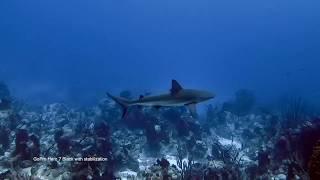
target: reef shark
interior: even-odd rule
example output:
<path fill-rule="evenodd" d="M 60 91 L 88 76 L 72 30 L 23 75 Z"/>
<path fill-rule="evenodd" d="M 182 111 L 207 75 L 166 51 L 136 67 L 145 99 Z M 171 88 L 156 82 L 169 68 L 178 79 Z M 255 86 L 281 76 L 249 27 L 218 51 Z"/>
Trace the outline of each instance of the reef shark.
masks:
<path fill-rule="evenodd" d="M 190 111 L 191 115 L 195 117 L 197 116 L 196 105 L 198 103 L 214 98 L 215 94 L 207 91 L 192 89 L 184 89 L 176 80 L 172 80 L 172 86 L 169 93 L 152 96 L 143 96 L 142 94 L 138 100 L 129 100 L 121 97 L 117 97 L 110 95 L 112 94 L 107 93 L 107 95 L 122 107 L 123 111 L 122 118 L 126 117 L 128 110 L 129 106 L 151 106 L 157 108 L 163 107 L 182 106 L 187 106 Z"/>

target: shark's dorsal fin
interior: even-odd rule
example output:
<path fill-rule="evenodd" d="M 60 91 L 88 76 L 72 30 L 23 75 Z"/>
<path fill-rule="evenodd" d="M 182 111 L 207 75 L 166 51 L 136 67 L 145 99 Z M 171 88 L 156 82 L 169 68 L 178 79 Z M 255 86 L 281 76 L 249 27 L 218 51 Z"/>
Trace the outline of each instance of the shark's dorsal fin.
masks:
<path fill-rule="evenodd" d="M 172 80 L 172 87 L 170 91 L 172 95 L 175 95 L 176 94 L 183 89 L 181 85 L 175 80 Z"/>

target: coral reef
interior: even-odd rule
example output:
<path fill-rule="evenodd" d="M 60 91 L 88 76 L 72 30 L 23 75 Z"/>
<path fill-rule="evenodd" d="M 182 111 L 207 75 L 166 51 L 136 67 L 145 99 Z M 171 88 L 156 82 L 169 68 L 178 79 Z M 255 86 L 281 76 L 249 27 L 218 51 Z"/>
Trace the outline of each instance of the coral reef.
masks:
<path fill-rule="evenodd" d="M 6 99 L 11 100 L 11 94 L 9 90 L 7 85 L 3 82 L 0 81 L 0 99 Z"/>
<path fill-rule="evenodd" d="M 256 99 L 253 92 L 249 90 L 244 89 L 240 89 L 242 90 L 238 90 L 235 94 L 235 98 L 234 101 L 227 102 L 223 104 L 223 109 L 227 111 L 229 111 L 239 116 L 248 114 L 252 109 L 256 101 Z"/>
<path fill-rule="evenodd" d="M 95 106 L 87 108 L 75 109 L 59 103 L 45 105 L 41 108 L 34 108 L 16 103 L 11 104 L 9 109 L 0 110 L 0 179 L 127 179 L 197 179 L 201 180 L 238 179 L 319 179 L 319 161 L 320 119 L 302 113 L 303 105 L 298 100 L 284 111 L 253 111 L 255 100 L 253 93 L 247 90 L 241 90 L 236 93 L 235 99 L 221 105 L 209 105 L 204 118 L 194 119 L 184 107 L 178 108 L 148 108 L 134 107 L 129 110 L 128 117 L 122 120 L 120 107 L 107 99 L 103 99 Z M 132 99 L 132 94 L 128 91 L 123 91 L 120 96 Z M 3 97 L 11 94 L 2 86 Z"/>
<path fill-rule="evenodd" d="M 318 142 L 315 146 L 313 150 L 313 151 L 309 164 L 309 171 L 310 179 L 314 180 L 319 179 L 320 179 L 320 141 L 318 141 Z"/>

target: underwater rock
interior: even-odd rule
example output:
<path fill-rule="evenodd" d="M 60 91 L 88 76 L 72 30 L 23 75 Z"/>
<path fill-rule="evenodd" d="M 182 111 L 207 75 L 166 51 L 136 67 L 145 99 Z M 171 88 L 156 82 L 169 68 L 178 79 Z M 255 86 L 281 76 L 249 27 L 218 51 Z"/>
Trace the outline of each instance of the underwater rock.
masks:
<path fill-rule="evenodd" d="M 57 161 L 53 161 L 49 163 L 48 167 L 52 168 L 50 169 L 54 169 L 58 168 L 59 165 Z"/>
<path fill-rule="evenodd" d="M 69 122 L 69 120 L 67 119 L 62 118 L 56 121 L 56 127 L 58 127 L 59 128 L 64 126 L 68 124 Z"/>
<path fill-rule="evenodd" d="M 217 180 L 222 179 L 221 172 L 222 171 L 216 168 L 207 168 L 204 172 L 203 179 L 206 180 Z"/>
<path fill-rule="evenodd" d="M 258 165 L 260 172 L 258 172 L 262 174 L 265 173 L 267 171 L 268 167 L 270 164 L 271 160 L 269 152 L 265 150 L 266 151 L 262 150 L 260 152 L 259 150 L 258 157 Z"/>
<path fill-rule="evenodd" d="M 41 117 L 43 122 L 46 123 L 48 123 L 48 126 L 53 129 L 62 128 L 64 127 L 64 125 L 68 124 L 71 112 L 71 110 L 67 108 L 64 104 L 55 103 L 53 104 L 46 105 L 42 108 L 42 112 L 43 112 Z"/>
<path fill-rule="evenodd" d="M 122 152 L 125 148 L 129 152 L 131 157 L 138 161 L 142 150 L 143 150 L 144 147 L 148 147 L 146 137 L 144 136 L 144 132 L 140 130 L 131 131 L 127 129 L 123 129 L 121 130 L 115 131 L 112 136 L 112 143 L 114 147 L 114 150 L 112 151 L 118 152 L 116 151 Z"/>
<path fill-rule="evenodd" d="M 206 115 L 206 121 L 209 126 L 218 126 L 216 125 L 220 124 L 219 119 L 219 110 L 217 106 L 214 109 L 213 105 L 210 104 L 207 108 Z"/>
<path fill-rule="evenodd" d="M 134 171 L 138 171 L 139 169 L 139 163 L 136 159 L 132 157 L 131 153 L 125 148 L 121 148 L 123 149 L 119 149 L 115 152 L 114 157 L 116 162 L 116 166 L 120 169 L 124 168 L 125 167 Z"/>
<path fill-rule="evenodd" d="M 251 140 L 256 137 L 255 136 L 255 135 L 251 128 L 249 128 L 251 129 L 247 128 L 243 130 L 242 133 L 242 138 L 244 139 Z"/>
<path fill-rule="evenodd" d="M 222 138 L 224 137 L 219 137 L 218 139 L 219 143 L 223 146 L 233 146 L 237 149 L 241 149 L 242 148 L 242 144 L 239 142 L 233 139 L 229 140 L 231 139 Z"/>
<path fill-rule="evenodd" d="M 57 143 L 57 145 L 60 157 L 61 156 L 65 156 L 70 154 L 71 152 L 71 144 L 70 137 L 66 136 L 61 136 L 56 143 Z"/>
<path fill-rule="evenodd" d="M 237 115 L 240 116 L 242 116 L 248 114 L 252 109 L 255 104 L 256 100 L 254 93 L 249 90 L 243 89 L 239 90 L 235 93 L 235 98 L 233 101 L 227 102 L 223 104 L 223 111 L 227 111 L 232 112 Z"/>
<path fill-rule="evenodd" d="M 92 169 L 86 168 L 82 169 L 78 170 L 80 171 L 76 171 L 72 173 L 72 179 L 92 179 L 92 174 L 93 174 L 91 170 Z"/>
<path fill-rule="evenodd" d="M 138 179 L 154 179 L 173 180 L 177 180 L 181 179 L 180 173 L 176 166 L 170 166 L 170 165 L 169 161 L 163 158 L 161 160 L 157 160 L 157 163 L 154 164 L 146 170 L 143 170 L 138 173 Z"/>
<path fill-rule="evenodd" d="M 60 115 L 67 114 L 68 110 L 68 109 L 65 105 L 58 103 L 54 103 L 52 104 L 46 105 L 43 107 L 43 111 L 47 114 L 49 115 L 50 114 L 56 116 Z"/>
<path fill-rule="evenodd" d="M 169 120 L 174 123 L 175 123 L 181 119 L 181 115 L 182 115 L 181 109 L 175 108 L 168 108 L 170 109 L 166 109 L 162 114 L 163 118 Z"/>
<path fill-rule="evenodd" d="M 309 168 L 308 168 L 310 179 L 314 180 L 319 179 L 320 179 L 320 139 L 317 144 L 314 146 L 313 151 L 309 164 Z"/>
<path fill-rule="evenodd" d="M 4 126 L 0 126 L 0 145 L 2 145 L 2 149 L 5 150 L 9 148 L 10 140 L 10 130 Z"/>
<path fill-rule="evenodd" d="M 54 136 L 54 140 L 57 142 L 59 139 L 64 133 L 63 129 L 59 129 L 55 131 Z"/>
<path fill-rule="evenodd" d="M 282 160 L 287 158 L 288 157 L 289 149 L 289 145 L 287 140 L 285 136 L 281 136 L 277 142 L 275 144 L 275 148 L 274 146 L 275 152 L 275 158 L 279 160 Z"/>
<path fill-rule="evenodd" d="M 201 138 L 202 131 L 201 126 L 198 121 L 194 120 L 196 119 L 188 118 L 182 118 L 178 120 L 177 121 L 175 124 L 177 132 L 180 137 L 186 137 L 190 135 L 191 132 L 194 137 L 195 135 L 197 139 Z"/>
<path fill-rule="evenodd" d="M 155 126 L 151 124 L 146 127 L 146 136 L 148 144 L 150 148 L 150 150 L 155 151 L 159 151 L 161 146 L 160 145 L 161 138 L 157 132 L 154 127 Z"/>
<path fill-rule="evenodd" d="M 259 170 L 260 172 L 258 165 L 254 164 L 250 164 L 252 165 L 247 166 L 245 170 L 245 172 L 246 176 L 250 179 L 254 179 L 258 176 Z"/>
<path fill-rule="evenodd" d="M 126 171 L 121 171 L 117 173 L 117 176 L 121 179 L 133 180 L 137 179 L 137 174 L 138 176 L 137 172 L 136 172 L 129 170 L 124 170 Z"/>
<path fill-rule="evenodd" d="M 188 136 L 189 134 L 189 124 L 184 120 L 180 119 L 180 121 L 179 119 L 176 125 L 176 128 L 178 132 L 178 135 L 183 137 L 184 136 Z"/>
<path fill-rule="evenodd" d="M 93 132 L 95 135 L 93 139 L 92 138 L 93 144 L 88 144 L 88 146 L 87 147 L 82 149 L 83 154 L 87 154 L 88 155 L 93 154 L 91 155 L 95 154 L 102 157 L 109 158 L 110 158 L 113 146 L 111 141 L 111 137 L 110 137 L 112 133 L 111 132 L 110 127 L 107 122 L 103 121 L 100 121 L 99 123 L 98 121 L 94 127 Z M 91 139 L 89 136 L 88 140 Z"/>
<path fill-rule="evenodd" d="M 31 160 L 31 155 L 27 144 L 29 140 L 29 135 L 27 130 L 25 129 L 19 129 L 16 131 L 15 148 L 15 153 L 14 151 L 15 156 L 18 155 L 19 155 L 19 159 L 24 160 Z"/>
<path fill-rule="evenodd" d="M 133 108 L 125 121 L 119 119 L 120 111 L 114 104 L 105 99 L 96 106 L 89 108 L 73 109 L 61 104 L 55 104 L 47 105 L 39 110 L 21 109 L 17 111 L 13 110 L 2 118 L 0 128 L 0 145 L 4 154 L 0 154 L 0 177 L 15 170 L 7 167 L 21 168 L 30 177 L 38 177 L 42 179 L 89 179 L 114 179 L 119 178 L 152 179 L 188 179 L 203 179 L 207 180 L 220 179 L 264 179 L 281 178 L 302 177 L 297 174 L 300 163 L 292 162 L 291 154 L 296 152 L 309 166 L 308 172 L 316 177 L 318 164 L 317 148 L 314 146 L 319 137 L 319 125 L 316 120 L 308 122 L 294 129 L 283 129 L 277 128 L 281 119 L 279 114 L 263 113 L 258 112 L 253 114 L 244 113 L 240 116 L 234 112 L 224 112 L 220 106 L 211 108 L 208 112 L 207 122 L 198 121 L 189 116 L 185 108 L 165 108 L 157 110 L 150 108 Z M 104 162 L 89 162 L 39 161 L 35 163 L 29 160 L 34 156 L 54 157 L 59 156 L 92 157 L 101 156 L 109 159 Z M 178 151 L 176 145 L 180 146 Z M 10 157 L 11 153 L 15 157 Z"/>
<path fill-rule="evenodd" d="M 102 121 L 100 122 L 98 122 L 94 127 L 95 134 L 99 137 L 104 138 L 110 138 L 111 133 L 110 126 L 106 123 L 108 122 Z"/>
<path fill-rule="evenodd" d="M 64 135 L 64 131 L 62 129 L 58 129 L 55 133 L 54 135 L 54 139 L 57 144 L 58 151 L 60 156 L 62 156 L 62 157 L 70 154 L 71 152 L 71 146 L 72 144 L 69 136 Z"/>
<path fill-rule="evenodd" d="M 103 138 L 98 138 L 96 141 L 97 154 L 100 156 L 105 157 L 109 157 L 110 153 L 112 150 L 112 146 L 111 142 L 107 139 Z"/>
<path fill-rule="evenodd" d="M 101 174 L 99 167 L 100 169 L 100 163 L 98 162 L 94 162 L 94 161 L 92 162 L 76 162 L 73 164 L 71 172 L 72 172 L 72 179 L 101 179 Z"/>
<path fill-rule="evenodd" d="M 121 113 L 118 107 L 113 105 L 115 104 L 107 99 L 103 99 L 99 102 L 98 106 L 99 112 L 99 118 L 102 120 L 107 121 L 111 123 L 113 123 L 118 122 L 119 118 L 117 118 L 121 116 Z"/>
<path fill-rule="evenodd" d="M 40 141 L 38 136 L 34 134 L 32 134 L 29 138 L 31 139 L 29 140 L 33 143 L 32 144 L 29 148 L 30 148 L 31 156 L 34 157 L 40 157 L 41 152 Z"/>
<path fill-rule="evenodd" d="M 211 155 L 212 159 L 214 156 L 216 158 L 221 156 L 221 150 L 220 146 L 222 146 L 217 142 L 216 142 L 212 144 L 211 151 Z"/>
<path fill-rule="evenodd" d="M 32 166 L 33 164 L 34 163 L 30 160 L 25 160 L 20 163 L 20 167 L 24 169 L 24 168 L 28 168 Z"/>
<path fill-rule="evenodd" d="M 310 160 L 312 152 L 313 152 L 313 148 L 320 139 L 320 119 L 316 119 L 310 124 L 304 124 L 306 125 L 302 127 L 297 140 L 297 144 L 299 148 L 298 147 L 298 152 L 300 152 L 303 159 L 303 167 L 307 168 L 309 160 Z"/>
<path fill-rule="evenodd" d="M 286 180 L 287 178 L 288 177 L 284 174 L 279 174 L 275 176 L 274 179 L 275 180 Z"/>
<path fill-rule="evenodd" d="M 16 129 L 19 124 L 20 124 L 22 119 L 20 115 L 14 112 L 13 113 L 9 113 L 9 116 L 7 120 L 8 126 L 11 131 L 12 129 L 12 131 Z"/>
<path fill-rule="evenodd" d="M 190 129 L 190 130 L 193 134 L 194 135 L 198 138 L 196 139 L 201 139 L 202 132 L 202 128 L 200 123 L 198 123 L 200 122 L 192 118 L 187 118 L 186 120 L 189 125 L 188 125 Z"/>
<path fill-rule="evenodd" d="M 10 92 L 7 86 L 4 82 L 0 82 L 0 110 L 7 110 L 11 109 L 12 98 L 10 94 Z"/>
<path fill-rule="evenodd" d="M 8 177 L 11 172 L 10 169 L 4 168 L 6 169 L 0 169 L 0 179 L 6 179 L 6 177 Z"/>
<path fill-rule="evenodd" d="M 192 140 L 187 143 L 188 144 L 190 144 L 186 147 L 188 147 L 188 152 L 189 150 L 190 156 L 191 154 L 193 158 L 197 159 L 201 159 L 205 157 L 208 149 L 206 144 L 202 141 L 198 140 L 192 141 Z"/>
<path fill-rule="evenodd" d="M 171 165 L 170 164 L 169 161 L 163 158 L 160 160 L 158 158 L 157 163 L 158 165 L 162 167 L 160 168 L 164 168 L 162 169 L 167 168 Z"/>
<path fill-rule="evenodd" d="M 155 132 L 159 134 L 161 131 L 161 126 L 160 125 L 156 125 L 154 126 Z"/>
<path fill-rule="evenodd" d="M 96 150 L 96 146 L 92 145 L 88 145 L 90 146 L 86 146 L 85 148 L 82 148 L 81 152 L 82 156 L 88 157 L 89 156 L 93 154 L 95 154 Z"/>
<path fill-rule="evenodd" d="M 123 119 L 123 123 L 130 129 L 146 129 L 148 125 L 156 122 L 156 120 L 153 116 L 149 116 L 149 114 L 145 113 L 144 113 L 143 109 L 142 109 L 138 107 L 132 107 L 129 111 L 129 112 L 126 118 Z"/>

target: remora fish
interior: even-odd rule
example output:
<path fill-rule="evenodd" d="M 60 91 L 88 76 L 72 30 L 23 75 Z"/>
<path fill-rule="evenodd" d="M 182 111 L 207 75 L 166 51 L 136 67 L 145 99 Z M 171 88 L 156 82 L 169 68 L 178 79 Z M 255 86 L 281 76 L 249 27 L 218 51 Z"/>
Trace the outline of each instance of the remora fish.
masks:
<path fill-rule="evenodd" d="M 192 116 L 197 116 L 196 108 L 196 104 L 213 98 L 215 97 L 215 94 L 206 91 L 191 89 L 184 89 L 176 80 L 172 80 L 172 87 L 170 91 L 170 93 L 153 96 L 147 96 L 145 97 L 141 95 L 139 99 L 137 100 L 132 100 L 132 101 L 121 97 L 117 97 L 110 95 L 112 94 L 107 93 L 107 95 L 122 107 L 123 111 L 122 118 L 126 117 L 128 110 L 129 106 L 152 106 L 156 108 L 164 107 L 181 106 L 187 106 L 190 111 Z"/>

